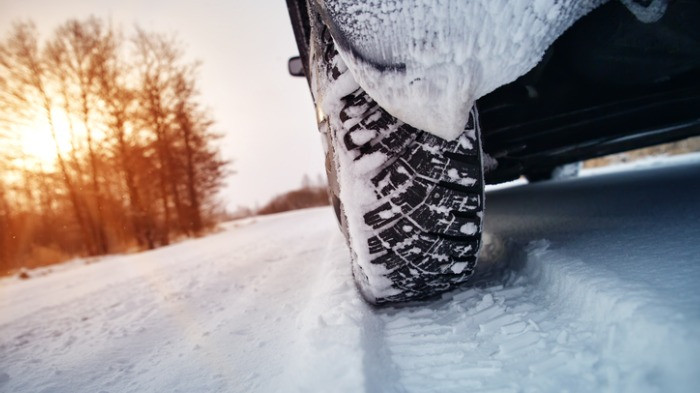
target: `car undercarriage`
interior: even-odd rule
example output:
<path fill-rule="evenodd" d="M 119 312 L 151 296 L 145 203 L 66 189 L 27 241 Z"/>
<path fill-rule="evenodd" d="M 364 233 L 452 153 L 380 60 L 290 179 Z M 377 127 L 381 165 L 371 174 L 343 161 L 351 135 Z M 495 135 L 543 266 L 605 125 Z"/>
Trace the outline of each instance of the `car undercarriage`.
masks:
<path fill-rule="evenodd" d="M 700 2 L 687 0 L 670 1 L 661 18 L 650 23 L 641 22 L 621 1 L 609 1 L 579 20 L 551 45 L 538 65 L 526 74 L 477 100 L 483 130 L 484 152 L 499 163 L 486 172 L 486 183 L 498 183 L 514 179 L 524 174 L 541 172 L 568 163 L 682 139 L 700 134 L 700 30 L 695 22 L 700 19 Z M 306 0 L 288 0 L 288 6 L 303 65 L 307 65 L 310 26 Z"/>

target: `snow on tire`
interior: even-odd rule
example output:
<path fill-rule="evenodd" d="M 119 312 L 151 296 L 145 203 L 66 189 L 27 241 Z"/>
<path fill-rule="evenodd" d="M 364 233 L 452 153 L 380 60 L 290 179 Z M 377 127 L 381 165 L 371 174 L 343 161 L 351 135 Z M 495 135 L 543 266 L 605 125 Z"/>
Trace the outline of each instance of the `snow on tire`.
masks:
<path fill-rule="evenodd" d="M 352 253 L 354 279 L 366 300 L 375 304 L 416 300 L 434 296 L 466 281 L 473 273 L 481 239 L 484 183 L 481 156 L 481 142 L 476 108 L 472 109 L 464 132 L 453 141 L 448 141 L 405 124 L 382 109 L 355 81 L 335 47 L 333 39 L 321 22 L 312 27 L 312 47 L 311 51 L 312 89 L 319 113 L 319 127 L 327 140 L 327 161 L 332 190 L 340 207 L 337 212 Z"/>

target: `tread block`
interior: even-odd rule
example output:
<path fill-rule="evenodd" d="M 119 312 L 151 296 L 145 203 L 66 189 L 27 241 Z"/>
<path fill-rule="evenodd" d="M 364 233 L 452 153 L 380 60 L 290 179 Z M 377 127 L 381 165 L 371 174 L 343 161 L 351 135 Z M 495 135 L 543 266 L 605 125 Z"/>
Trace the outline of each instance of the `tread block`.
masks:
<path fill-rule="evenodd" d="M 454 192 L 450 189 L 446 189 L 443 184 L 438 184 L 438 187 L 435 187 L 431 193 L 429 200 L 431 205 L 440 206 L 452 212 L 476 212 L 481 210 L 481 195 L 478 193 L 474 193 Z"/>
<path fill-rule="evenodd" d="M 377 228 L 384 226 L 393 221 L 397 218 L 401 216 L 401 211 L 389 202 L 385 202 L 378 207 L 372 210 L 364 215 L 364 220 L 366 224 L 376 229 Z"/>
<path fill-rule="evenodd" d="M 400 187 L 412 181 L 416 174 L 414 170 L 404 161 L 399 159 L 392 165 L 388 166 L 380 171 L 379 174 L 372 178 L 371 181 L 381 196 L 388 196 L 400 189 Z"/>

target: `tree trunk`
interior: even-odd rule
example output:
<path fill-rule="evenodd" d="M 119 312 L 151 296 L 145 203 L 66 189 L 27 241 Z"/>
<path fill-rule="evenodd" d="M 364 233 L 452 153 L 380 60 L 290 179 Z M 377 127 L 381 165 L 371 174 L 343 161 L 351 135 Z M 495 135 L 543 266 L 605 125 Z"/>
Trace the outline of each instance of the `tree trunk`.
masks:
<path fill-rule="evenodd" d="M 94 242 L 87 227 L 85 218 L 81 210 L 76 190 L 71 180 L 64 158 L 60 151 L 60 144 L 59 144 L 51 109 L 50 101 L 42 90 L 44 101 L 44 109 L 45 109 L 50 130 L 57 152 L 57 159 L 59 163 L 59 167 L 63 176 L 64 183 L 68 191 L 72 207 L 82 235 L 85 241 L 89 255 L 97 255 L 97 251 Z"/>
<path fill-rule="evenodd" d="M 105 231 L 102 198 L 98 179 L 97 168 L 97 159 L 94 151 L 92 130 L 89 123 L 90 119 L 89 116 L 90 110 L 88 105 L 87 86 L 81 80 L 81 88 L 82 110 L 83 122 L 86 128 L 87 141 L 91 172 L 91 182 L 93 198 L 95 205 L 95 210 L 94 229 L 97 249 L 101 254 L 105 254 L 109 252 L 109 247 Z M 84 76 L 80 75 L 81 79 Z"/>
<path fill-rule="evenodd" d="M 143 207 L 136 185 L 134 172 L 131 166 L 128 162 L 128 151 L 125 138 L 124 124 L 123 120 L 119 119 L 115 128 L 120 156 L 120 164 L 124 175 L 128 193 L 131 210 L 131 219 L 135 234 L 136 240 L 140 247 L 146 246 L 149 250 L 155 248 L 153 228 L 150 222 L 150 219 Z"/>
<path fill-rule="evenodd" d="M 185 146 L 187 181 L 187 187 L 190 204 L 189 224 L 191 229 L 196 236 L 202 231 L 202 224 L 199 198 L 196 187 L 196 181 L 194 163 L 194 154 L 192 146 L 192 124 L 189 120 L 184 108 L 182 106 L 179 111 L 179 121 Z"/>
<path fill-rule="evenodd" d="M 4 272 L 8 270 L 11 264 L 14 259 L 12 250 L 15 248 L 11 246 L 13 243 L 12 216 L 12 211 L 9 206 L 6 198 L 4 190 L 0 187 L 0 272 Z"/>

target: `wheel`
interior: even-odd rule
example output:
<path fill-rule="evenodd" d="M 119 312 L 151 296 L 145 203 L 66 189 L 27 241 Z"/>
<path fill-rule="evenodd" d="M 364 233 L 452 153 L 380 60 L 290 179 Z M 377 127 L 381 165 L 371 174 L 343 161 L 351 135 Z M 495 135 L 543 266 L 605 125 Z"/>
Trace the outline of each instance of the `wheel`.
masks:
<path fill-rule="evenodd" d="M 337 215 L 351 251 L 353 273 L 357 286 L 366 300 L 374 304 L 415 300 L 431 297 L 466 281 L 473 274 L 481 239 L 484 188 L 480 134 L 476 107 L 472 110 L 464 131 L 456 140 L 448 141 L 405 124 L 385 111 L 359 87 L 336 50 L 333 37 L 318 19 L 311 29 L 311 85 L 319 116 L 319 128 L 325 139 L 326 160 L 330 189 Z"/>
<path fill-rule="evenodd" d="M 565 179 L 577 177 L 582 166 L 582 162 L 575 162 L 551 168 L 549 168 L 530 170 L 524 174 L 529 183 L 558 179 Z"/>

